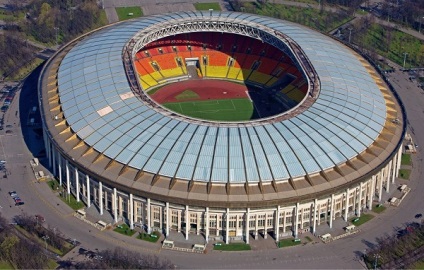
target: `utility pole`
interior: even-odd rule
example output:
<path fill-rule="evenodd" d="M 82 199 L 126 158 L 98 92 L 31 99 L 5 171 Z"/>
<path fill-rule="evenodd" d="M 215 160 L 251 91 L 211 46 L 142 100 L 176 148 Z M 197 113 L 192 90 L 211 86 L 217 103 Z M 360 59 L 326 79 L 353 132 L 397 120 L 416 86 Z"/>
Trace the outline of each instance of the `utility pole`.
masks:
<path fill-rule="evenodd" d="M 404 56 L 403 67 L 405 70 L 406 59 L 406 55 L 407 57 L 408 53 L 404 52 Z"/>
<path fill-rule="evenodd" d="M 349 45 L 351 42 L 351 38 L 352 28 L 347 29 L 349 30 Z"/>

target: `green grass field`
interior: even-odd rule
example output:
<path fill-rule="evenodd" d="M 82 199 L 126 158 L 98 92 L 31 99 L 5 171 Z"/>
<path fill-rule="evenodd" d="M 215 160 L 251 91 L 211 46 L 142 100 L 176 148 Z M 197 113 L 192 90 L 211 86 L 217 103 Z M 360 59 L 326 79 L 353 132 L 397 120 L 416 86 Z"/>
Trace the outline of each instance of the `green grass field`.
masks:
<path fill-rule="evenodd" d="M 399 172 L 399 177 L 406 180 L 410 180 L 409 179 L 411 173 L 411 170 L 407 169 L 400 169 Z"/>
<path fill-rule="evenodd" d="M 119 19 L 120 21 L 130 19 L 139 17 L 143 16 L 143 13 L 140 7 L 136 6 L 132 7 L 119 7 L 115 8 L 116 11 Z M 130 15 L 128 14 L 132 13 L 132 15 Z"/>
<path fill-rule="evenodd" d="M 411 154 L 402 154 L 401 159 L 401 165 L 412 165 L 412 161 Z"/>
<path fill-rule="evenodd" d="M 374 218 L 374 216 L 370 214 L 362 214 L 361 217 L 357 218 L 353 218 L 351 220 L 352 224 L 356 226 L 359 226 L 367 222 L 373 218 Z M 353 222 L 357 219 L 359 219 L 355 222 Z"/>
<path fill-rule="evenodd" d="M 214 250 L 225 251 L 240 251 L 251 250 L 251 249 L 250 245 L 243 243 L 233 243 L 227 244 L 221 243 L 221 245 L 214 245 Z"/>
<path fill-rule="evenodd" d="M 219 3 L 215 2 L 210 2 L 212 3 L 194 3 L 195 9 L 198 10 L 206 10 L 213 9 L 215 11 L 221 11 L 221 7 L 220 7 Z"/>
<path fill-rule="evenodd" d="M 252 102 L 248 99 L 225 99 L 221 100 L 193 101 L 166 103 L 161 105 L 167 108 L 180 114 L 195 118 L 218 121 L 243 121 L 251 119 L 253 114 L 254 110 Z"/>

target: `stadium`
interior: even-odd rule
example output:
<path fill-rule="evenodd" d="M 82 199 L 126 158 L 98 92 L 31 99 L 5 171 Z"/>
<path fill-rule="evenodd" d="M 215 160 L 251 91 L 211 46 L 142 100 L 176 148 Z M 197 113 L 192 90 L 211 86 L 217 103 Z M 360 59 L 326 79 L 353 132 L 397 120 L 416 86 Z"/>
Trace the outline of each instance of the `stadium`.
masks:
<path fill-rule="evenodd" d="M 317 225 L 328 224 L 331 228 L 335 219 L 341 218 L 347 221 L 379 201 L 398 175 L 405 127 L 400 102 L 388 88 L 371 65 L 352 49 L 318 32 L 286 21 L 244 13 L 207 11 L 203 12 L 186 12 L 145 17 L 108 26 L 86 34 L 64 46 L 45 65 L 37 82 L 48 165 L 66 192 L 89 207 L 97 207 L 102 215 L 110 214 L 115 222 L 126 221 L 131 228 L 142 225 L 147 231 L 160 231 L 167 235 L 182 232 L 187 240 L 192 235 L 203 235 L 206 240 L 222 240 L 226 242 L 272 237 L 277 241 L 282 237 L 316 231 Z"/>

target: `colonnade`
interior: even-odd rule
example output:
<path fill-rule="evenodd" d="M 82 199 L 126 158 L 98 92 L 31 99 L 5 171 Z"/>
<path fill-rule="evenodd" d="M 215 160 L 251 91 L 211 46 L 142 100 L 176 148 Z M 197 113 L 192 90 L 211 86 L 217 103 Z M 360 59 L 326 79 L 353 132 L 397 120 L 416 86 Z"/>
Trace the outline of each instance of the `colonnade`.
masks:
<path fill-rule="evenodd" d="M 137 196 L 131 193 L 126 193 L 84 174 L 67 160 L 47 142 L 47 148 L 49 163 L 60 184 L 66 187 L 66 192 L 74 195 L 77 201 L 83 200 L 88 208 L 94 203 L 99 207 L 101 216 L 105 211 L 110 211 L 115 223 L 123 220 L 127 222 L 132 229 L 136 226 L 143 226 L 147 231 L 158 230 L 169 236 L 170 231 L 184 232 L 187 240 L 190 234 L 203 234 L 208 242 L 209 239 L 223 240 L 228 243 L 233 240 L 244 240 L 249 244 L 249 234 L 256 240 L 261 233 L 265 239 L 270 233 L 277 241 L 282 237 L 292 235 L 296 237 L 300 234 L 307 231 L 315 232 L 318 225 L 326 223 L 332 228 L 335 218 L 342 218 L 347 221 L 350 216 L 361 216 L 363 209 L 372 209 L 373 202 L 381 201 L 383 189 L 390 191 L 390 186 L 398 175 L 401 151 L 397 153 L 391 161 L 376 174 L 365 180 L 338 192 L 306 202 L 300 202 L 290 205 L 277 205 L 266 208 L 248 208 L 242 209 L 199 207 L 187 205 L 180 205 Z"/>

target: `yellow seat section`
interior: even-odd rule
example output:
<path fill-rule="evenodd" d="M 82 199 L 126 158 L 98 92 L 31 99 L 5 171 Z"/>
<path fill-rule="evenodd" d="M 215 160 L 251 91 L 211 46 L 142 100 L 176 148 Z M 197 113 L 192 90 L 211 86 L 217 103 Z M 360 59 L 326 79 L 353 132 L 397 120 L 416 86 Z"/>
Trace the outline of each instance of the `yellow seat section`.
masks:
<path fill-rule="evenodd" d="M 249 69 L 241 69 L 241 73 L 240 71 L 236 79 L 242 81 L 244 81 L 249 74 L 250 74 L 251 70 Z"/>
<path fill-rule="evenodd" d="M 179 67 L 175 68 L 174 68 L 163 70 L 161 70 L 161 73 L 165 78 L 176 77 L 184 75 L 184 74 L 181 68 Z"/>
<path fill-rule="evenodd" d="M 278 78 L 274 78 L 276 77 L 273 78 L 266 83 L 266 86 L 271 86 L 278 81 Z"/>
<path fill-rule="evenodd" d="M 297 102 L 299 102 L 304 98 L 305 94 L 306 93 L 304 93 L 298 89 L 296 88 L 293 89 L 293 90 L 288 93 L 287 94 L 288 97 L 293 100 Z"/>
<path fill-rule="evenodd" d="M 290 84 L 288 85 L 284 88 L 281 90 L 281 92 L 286 94 L 295 88 L 293 85 Z"/>
<path fill-rule="evenodd" d="M 236 79 L 238 75 L 240 72 L 240 68 L 234 67 L 230 67 L 227 78 L 232 79 Z"/>
<path fill-rule="evenodd" d="M 149 88 L 150 87 L 154 86 L 158 84 L 159 83 L 155 80 L 149 75 L 142 75 L 144 76 L 140 76 L 140 77 L 142 84 L 143 88 L 145 89 Z M 143 82 L 147 85 L 149 86 L 146 88 L 144 88 L 143 83 Z"/>
<path fill-rule="evenodd" d="M 213 77 L 222 78 L 226 77 L 228 69 L 228 67 L 224 66 L 208 66 L 206 70 L 208 78 L 209 77 Z"/>
<path fill-rule="evenodd" d="M 250 81 L 253 81 L 261 84 L 265 84 L 268 80 L 270 80 L 272 76 L 262 73 L 255 71 L 253 71 L 249 78 Z"/>
<path fill-rule="evenodd" d="M 150 72 L 150 76 L 152 76 L 156 81 L 159 80 L 163 79 L 163 76 L 159 73 L 161 72 L 156 71 L 151 73 Z"/>

